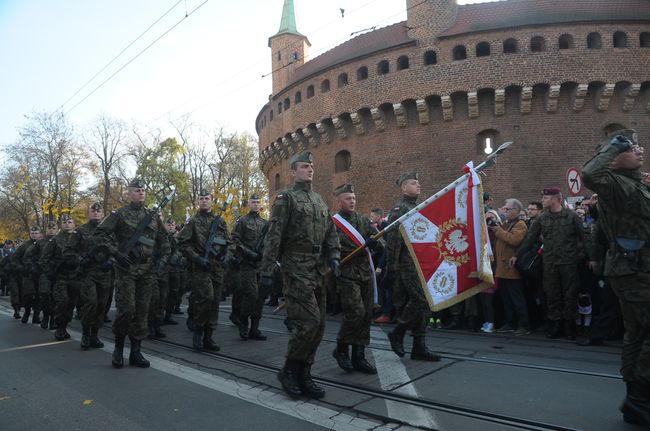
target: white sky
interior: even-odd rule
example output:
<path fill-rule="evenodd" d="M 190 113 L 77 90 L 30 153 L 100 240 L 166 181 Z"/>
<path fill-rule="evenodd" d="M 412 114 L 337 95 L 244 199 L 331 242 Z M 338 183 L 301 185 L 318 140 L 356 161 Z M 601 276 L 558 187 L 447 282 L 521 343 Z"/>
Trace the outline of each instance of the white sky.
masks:
<path fill-rule="evenodd" d="M 190 113 L 193 121 L 209 126 L 222 126 L 231 131 L 248 131 L 255 135 L 254 120 L 271 92 L 271 77 L 260 77 L 270 72 L 270 52 L 267 39 L 279 30 L 283 0 L 207 0 L 182 0 L 173 10 L 62 108 L 74 125 L 82 128 L 103 112 L 111 116 L 167 130 L 169 121 Z M 26 122 L 24 115 L 35 111 L 55 111 L 112 59 L 174 5 L 179 0 L 0 0 L 0 146 L 17 140 L 17 129 Z M 314 57 L 349 39 L 352 32 L 375 26 L 380 27 L 406 19 L 406 0 L 294 0 L 298 30 L 311 41 L 310 57 Z M 73 107 L 106 79 L 198 6 L 197 10 L 80 104 Z M 345 9 L 345 18 L 341 17 L 340 8 Z"/>

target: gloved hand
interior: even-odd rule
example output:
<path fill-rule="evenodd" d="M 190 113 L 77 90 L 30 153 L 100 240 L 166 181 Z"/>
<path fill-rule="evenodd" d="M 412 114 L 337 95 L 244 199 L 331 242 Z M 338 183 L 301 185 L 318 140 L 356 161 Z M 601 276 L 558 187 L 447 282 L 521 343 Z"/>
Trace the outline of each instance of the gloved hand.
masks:
<path fill-rule="evenodd" d="M 209 259 L 202 256 L 197 256 L 194 260 L 194 261 L 197 265 L 198 266 L 203 269 L 210 269 L 210 264 Z"/>
<path fill-rule="evenodd" d="M 367 239 L 364 245 L 364 247 L 368 248 L 370 250 L 374 250 L 378 243 L 379 242 L 375 239 L 371 237 Z"/>
<path fill-rule="evenodd" d="M 118 264 L 123 267 L 127 268 L 134 263 L 131 260 L 128 255 L 120 251 L 116 251 L 114 255 L 115 258 Z"/>
<path fill-rule="evenodd" d="M 259 297 L 262 298 L 266 298 L 271 292 L 273 288 L 273 278 L 264 276 L 263 275 L 260 279 L 259 286 Z"/>
<path fill-rule="evenodd" d="M 331 259 L 330 262 L 330 269 L 331 269 L 334 276 L 334 277 L 338 278 L 341 276 L 340 261 L 339 259 Z"/>
<path fill-rule="evenodd" d="M 631 148 L 633 144 L 626 136 L 622 135 L 616 135 L 611 139 L 610 144 L 611 145 L 617 148 L 617 150 L 621 153 L 625 152 Z"/>

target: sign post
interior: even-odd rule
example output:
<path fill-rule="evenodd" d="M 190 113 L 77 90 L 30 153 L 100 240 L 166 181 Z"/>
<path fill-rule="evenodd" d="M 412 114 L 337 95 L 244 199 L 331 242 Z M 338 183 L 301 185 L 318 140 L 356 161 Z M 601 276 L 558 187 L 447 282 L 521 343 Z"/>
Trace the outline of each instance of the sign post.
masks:
<path fill-rule="evenodd" d="M 569 192 L 571 196 L 578 196 L 582 190 L 583 184 L 582 177 L 580 172 L 576 167 L 572 167 L 567 170 L 566 175 L 566 179 Z"/>

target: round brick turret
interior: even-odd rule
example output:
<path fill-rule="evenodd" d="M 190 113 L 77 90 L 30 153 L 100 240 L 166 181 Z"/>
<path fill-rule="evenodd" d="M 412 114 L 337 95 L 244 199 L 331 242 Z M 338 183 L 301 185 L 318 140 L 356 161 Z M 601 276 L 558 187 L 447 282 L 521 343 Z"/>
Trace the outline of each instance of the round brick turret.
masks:
<path fill-rule="evenodd" d="M 453 0 L 406 0 L 407 20 L 356 37 L 315 58 L 292 68 L 290 76 L 281 68 L 283 87 L 275 90 L 256 118 L 261 167 L 270 180 L 271 194 L 291 184 L 288 161 L 292 154 L 308 147 L 315 155 L 315 189 L 332 202 L 331 190 L 346 181 L 355 184 L 360 211 L 376 207 L 388 208 L 400 194 L 393 181 L 404 170 L 419 170 L 424 195 L 430 195 L 460 175 L 467 160 L 483 161 L 487 147 L 493 148 L 510 139 L 516 144 L 487 173 L 484 187 L 500 200 L 513 196 L 525 201 L 538 198 L 541 187 L 560 186 L 566 193 L 565 172 L 571 166 L 579 167 L 592 156 L 596 144 L 607 133 L 621 126 L 638 129 L 642 146 L 650 142 L 650 16 L 650 2 L 643 0 L 620 0 L 616 2 L 597 0 L 512 0 L 460 6 Z M 302 44 L 301 34 L 287 36 Z"/>

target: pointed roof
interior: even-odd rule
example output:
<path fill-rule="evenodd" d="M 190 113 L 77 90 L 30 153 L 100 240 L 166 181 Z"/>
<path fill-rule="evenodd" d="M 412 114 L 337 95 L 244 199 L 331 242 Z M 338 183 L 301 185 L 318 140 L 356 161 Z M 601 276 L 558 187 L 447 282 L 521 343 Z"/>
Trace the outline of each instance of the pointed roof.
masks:
<path fill-rule="evenodd" d="M 290 34 L 294 34 L 302 36 L 297 30 L 295 15 L 294 4 L 293 0 L 284 0 L 284 2 L 281 20 L 279 31 L 276 35 L 289 33 Z"/>

